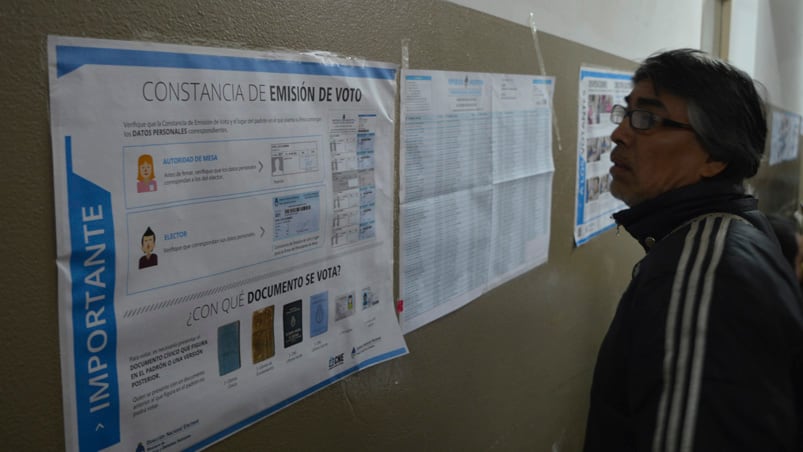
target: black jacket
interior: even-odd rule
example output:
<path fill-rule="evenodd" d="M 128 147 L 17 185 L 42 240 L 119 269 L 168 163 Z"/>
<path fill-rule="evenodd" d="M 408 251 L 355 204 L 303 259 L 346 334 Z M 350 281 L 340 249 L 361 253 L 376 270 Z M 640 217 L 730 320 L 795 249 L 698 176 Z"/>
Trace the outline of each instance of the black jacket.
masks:
<path fill-rule="evenodd" d="M 708 181 L 677 189 L 613 216 L 648 252 L 634 268 L 632 280 L 621 299 L 614 318 L 600 349 L 593 380 L 584 451 L 802 451 L 801 432 L 803 428 L 803 373 L 799 370 L 803 351 L 803 313 L 800 290 L 793 271 L 782 254 L 766 218 L 757 209 L 757 201 L 730 184 Z"/>

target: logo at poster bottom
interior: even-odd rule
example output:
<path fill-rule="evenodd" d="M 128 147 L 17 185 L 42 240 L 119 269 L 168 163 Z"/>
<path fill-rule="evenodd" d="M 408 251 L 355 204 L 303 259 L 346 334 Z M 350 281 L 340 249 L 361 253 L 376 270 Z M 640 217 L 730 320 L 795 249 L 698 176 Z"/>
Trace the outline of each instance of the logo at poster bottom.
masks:
<path fill-rule="evenodd" d="M 329 370 L 330 370 L 345 363 L 344 353 L 340 353 L 329 358 L 329 362 L 328 366 Z"/>

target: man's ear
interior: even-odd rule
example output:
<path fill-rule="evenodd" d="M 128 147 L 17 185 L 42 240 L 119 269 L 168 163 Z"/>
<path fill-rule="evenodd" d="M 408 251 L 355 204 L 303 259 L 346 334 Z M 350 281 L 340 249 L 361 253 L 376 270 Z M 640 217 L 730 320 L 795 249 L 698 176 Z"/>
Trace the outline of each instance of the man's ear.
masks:
<path fill-rule="evenodd" d="M 727 166 L 727 162 L 713 160 L 709 155 L 708 159 L 700 169 L 700 175 L 704 178 L 711 178 L 719 174 L 724 171 Z"/>

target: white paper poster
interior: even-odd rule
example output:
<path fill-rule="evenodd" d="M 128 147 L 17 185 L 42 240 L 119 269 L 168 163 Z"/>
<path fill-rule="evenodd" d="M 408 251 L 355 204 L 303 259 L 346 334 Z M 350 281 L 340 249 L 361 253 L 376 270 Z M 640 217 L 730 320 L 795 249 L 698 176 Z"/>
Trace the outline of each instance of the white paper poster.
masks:
<path fill-rule="evenodd" d="M 786 161 L 798 159 L 798 146 L 800 133 L 801 119 L 800 115 L 782 111 L 773 110 L 771 115 L 770 146 L 769 164 L 774 165 Z"/>
<path fill-rule="evenodd" d="M 548 256 L 553 166 L 551 150 L 551 101 L 555 78 L 518 75 L 402 70 L 400 252 L 400 289 L 403 302 L 403 332 L 408 332 L 459 308 L 492 288 L 545 262 Z"/>
<path fill-rule="evenodd" d="M 393 126 L 396 67 L 388 64 L 286 53 L 280 54 L 157 44 L 51 37 L 48 44 L 58 251 L 59 305 L 66 440 L 68 450 L 168 451 L 201 449 L 354 372 L 407 353 L 394 311 L 392 285 Z"/>
<path fill-rule="evenodd" d="M 612 164 L 610 157 L 613 146 L 610 135 L 617 126 L 610 121 L 611 107 L 616 104 L 626 105 L 624 98 L 632 90 L 631 73 L 611 71 L 597 68 L 581 67 L 579 81 L 578 136 L 577 147 L 577 178 L 574 235 L 576 246 L 581 245 L 614 226 L 613 213 L 626 208 L 625 204 L 611 195 L 610 190 L 611 177 L 609 171 Z"/>

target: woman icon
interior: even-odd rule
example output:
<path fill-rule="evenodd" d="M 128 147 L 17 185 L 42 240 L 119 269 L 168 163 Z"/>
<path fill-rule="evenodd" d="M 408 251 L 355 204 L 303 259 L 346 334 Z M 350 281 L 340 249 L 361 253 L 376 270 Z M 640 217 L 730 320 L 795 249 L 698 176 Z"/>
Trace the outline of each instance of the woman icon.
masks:
<path fill-rule="evenodd" d="M 157 191 L 157 183 L 154 177 L 154 166 L 152 156 L 148 154 L 142 154 L 138 159 L 137 192 L 139 193 Z"/>

